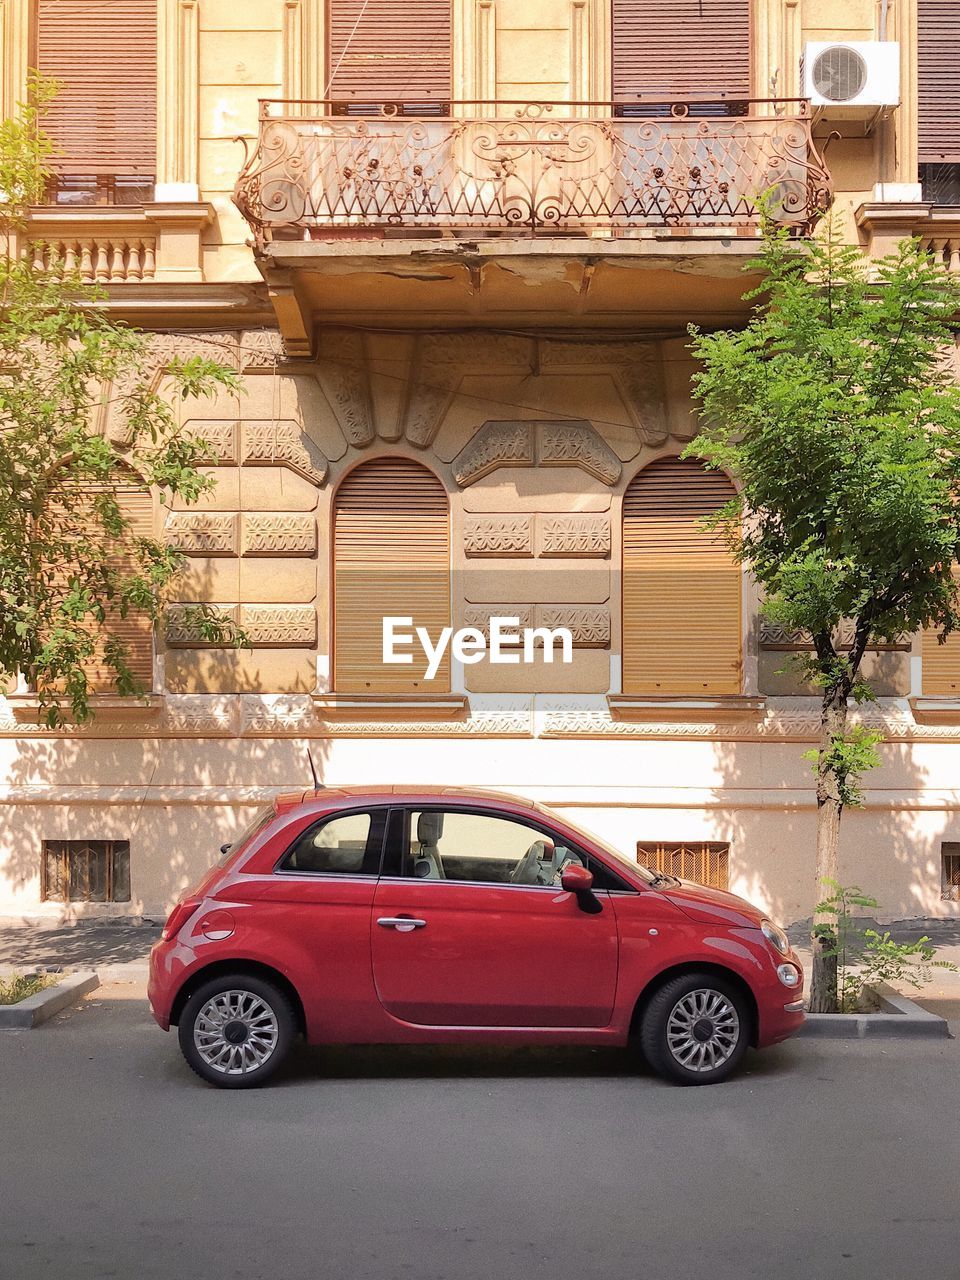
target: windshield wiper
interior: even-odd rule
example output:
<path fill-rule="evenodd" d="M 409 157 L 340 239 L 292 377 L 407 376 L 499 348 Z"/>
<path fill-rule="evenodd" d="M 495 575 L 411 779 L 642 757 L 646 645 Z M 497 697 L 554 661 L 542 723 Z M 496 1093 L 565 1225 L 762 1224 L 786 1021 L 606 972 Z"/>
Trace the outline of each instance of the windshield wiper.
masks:
<path fill-rule="evenodd" d="M 671 874 L 655 872 L 651 872 L 652 878 L 652 886 L 656 887 L 663 884 L 675 883 L 678 887 L 682 882 L 679 878 Z"/>

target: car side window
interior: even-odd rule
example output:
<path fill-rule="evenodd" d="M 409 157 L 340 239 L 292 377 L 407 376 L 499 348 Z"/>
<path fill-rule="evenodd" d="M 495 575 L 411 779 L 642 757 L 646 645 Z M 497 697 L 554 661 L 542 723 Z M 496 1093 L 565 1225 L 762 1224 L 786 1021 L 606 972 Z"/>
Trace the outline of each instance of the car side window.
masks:
<path fill-rule="evenodd" d="M 374 876 L 379 874 L 384 829 L 386 824 L 386 810 L 356 812 L 338 815 L 322 820 L 299 835 L 279 864 L 279 870 L 318 874 L 367 875 Z"/>
<path fill-rule="evenodd" d="M 551 886 L 559 884 L 563 864 L 573 860 L 583 865 L 584 859 L 573 850 L 556 846 L 549 836 L 519 820 L 483 813 L 448 810 L 412 810 L 410 814 L 405 843 L 404 875 L 422 879 L 533 886 Z"/>

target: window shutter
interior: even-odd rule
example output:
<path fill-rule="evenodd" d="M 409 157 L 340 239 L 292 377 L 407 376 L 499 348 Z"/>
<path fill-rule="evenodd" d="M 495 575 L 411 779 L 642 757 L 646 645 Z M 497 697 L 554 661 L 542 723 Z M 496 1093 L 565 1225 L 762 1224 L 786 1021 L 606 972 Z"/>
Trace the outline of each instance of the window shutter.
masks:
<path fill-rule="evenodd" d="M 44 125 L 59 149 L 49 166 L 58 173 L 125 176 L 142 175 L 152 178 L 156 172 L 157 54 L 157 0 L 37 0 L 37 62 L 40 73 L 61 83 Z"/>
<path fill-rule="evenodd" d="M 451 0 L 361 0 L 330 0 L 330 88 L 327 96 L 333 100 L 353 100 L 359 107 L 391 102 L 447 104 L 451 96 L 452 60 Z"/>
<path fill-rule="evenodd" d="M 960 163 L 960 38 L 960 6 L 956 0 L 919 0 L 918 17 L 918 100 L 919 160 L 920 164 Z"/>
<path fill-rule="evenodd" d="M 117 611 L 108 613 L 102 628 L 105 634 L 118 637 L 127 648 L 127 662 L 133 674 L 148 693 L 153 689 L 153 623 L 147 614 L 131 609 L 123 619 Z M 154 528 L 152 496 L 149 491 L 132 482 L 117 484 L 115 491 L 120 510 L 130 523 L 129 537 L 152 537 Z M 101 657 L 92 660 L 85 668 L 88 680 L 96 693 L 116 693 L 116 673 Z"/>
<path fill-rule="evenodd" d="M 728 876 L 729 844 L 717 842 L 685 843 L 639 842 L 637 846 L 638 861 L 658 873 L 675 876 L 721 890 L 728 890 Z"/>
<path fill-rule="evenodd" d="M 448 655 L 432 681 L 424 680 L 425 661 L 417 641 L 413 650 L 413 666 L 382 663 L 382 621 L 385 616 L 413 617 L 413 627 L 424 626 L 435 643 L 442 628 L 450 624 L 450 557 L 447 495 L 440 481 L 422 465 L 404 458 L 383 458 L 362 464 L 348 475 L 337 492 L 334 511 L 334 689 L 339 693 L 378 693 L 449 692 L 450 682 Z"/>
<path fill-rule="evenodd" d="M 741 572 L 721 533 L 706 531 L 701 522 L 736 494 L 731 483 L 723 474 L 706 470 L 693 460 L 665 459 L 650 464 L 633 480 L 623 499 L 623 692 L 660 695 L 737 694 L 741 691 Z"/>
<path fill-rule="evenodd" d="M 647 97 L 712 103 L 720 96 L 739 100 L 750 96 L 750 0 L 613 0 L 613 94 L 616 101 L 628 101 L 641 94 Z"/>
<path fill-rule="evenodd" d="M 938 639 L 939 632 L 935 629 L 923 630 L 921 641 L 922 687 L 923 695 L 960 697 L 960 633 L 955 632 L 941 645 Z M 954 565 L 953 574 L 955 579 L 960 578 L 960 567 Z"/>

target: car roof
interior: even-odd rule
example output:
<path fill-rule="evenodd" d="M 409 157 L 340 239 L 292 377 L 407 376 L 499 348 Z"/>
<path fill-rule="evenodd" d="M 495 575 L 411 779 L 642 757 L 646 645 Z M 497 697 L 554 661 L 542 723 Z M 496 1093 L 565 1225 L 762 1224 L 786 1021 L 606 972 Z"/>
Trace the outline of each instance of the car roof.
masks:
<path fill-rule="evenodd" d="M 278 795 L 274 802 L 277 813 L 305 805 L 323 811 L 358 804 L 459 804 L 500 805 L 536 811 L 542 807 L 530 800 L 512 794 L 491 789 L 452 787 L 419 787 L 386 785 L 320 787 Z"/>

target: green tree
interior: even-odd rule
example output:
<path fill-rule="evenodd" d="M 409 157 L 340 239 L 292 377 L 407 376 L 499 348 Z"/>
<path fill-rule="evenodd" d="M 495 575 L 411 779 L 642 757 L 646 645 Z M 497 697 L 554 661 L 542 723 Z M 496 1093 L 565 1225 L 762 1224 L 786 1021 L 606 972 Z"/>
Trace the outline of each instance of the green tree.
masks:
<path fill-rule="evenodd" d="M 147 336 L 113 319 L 101 304 L 102 297 L 44 251 L 20 253 L 28 206 L 43 201 L 53 145 L 43 130 L 43 113 L 56 87 L 35 79 L 28 104 L 0 125 L 0 412 L 0 677 L 7 681 L 21 672 L 37 695 L 42 722 L 52 726 L 91 718 L 89 669 L 95 659 L 113 675 L 116 693 L 129 696 L 143 693 L 130 667 L 128 648 L 110 625 L 138 610 L 156 626 L 183 561 L 168 545 L 136 534 L 120 497 L 130 481 L 191 503 L 214 483 L 200 468 L 213 457 L 207 443 L 181 428 L 183 402 L 237 386 L 236 373 L 218 363 L 197 357 L 169 362 L 161 395 L 159 371 Z M 209 605 L 189 608 L 186 621 L 206 640 L 243 643 L 243 633 Z"/>
<path fill-rule="evenodd" d="M 764 592 L 764 616 L 812 640 L 811 655 L 798 661 L 822 694 L 819 747 L 809 754 L 816 774 L 817 823 L 815 904 L 829 897 L 829 885 L 838 880 L 839 832 L 843 808 L 860 803 L 859 778 L 876 761 L 879 736 L 847 722 L 849 705 L 874 696 L 860 673 L 867 648 L 930 626 L 946 637 L 960 622 L 952 565 L 957 558 L 960 482 L 960 395 L 943 358 L 960 297 L 947 271 L 911 240 L 870 270 L 858 248 L 845 243 L 837 221 L 830 220 L 809 246 L 790 240 L 784 232 L 765 228 L 761 254 L 751 267 L 762 271 L 765 283 L 745 296 L 756 304 L 745 329 L 693 335 L 692 349 L 701 363 L 694 390 L 702 406 L 702 430 L 686 452 L 732 475 L 739 494 L 716 518 Z M 835 960 L 830 964 L 832 918 L 816 911 L 811 1007 L 819 1012 L 836 1010 Z"/>

